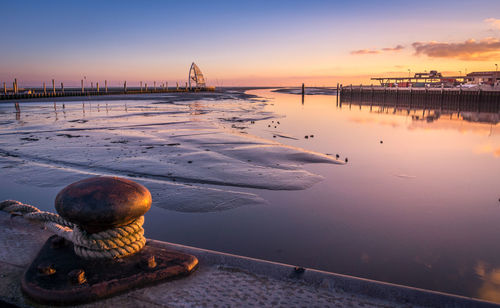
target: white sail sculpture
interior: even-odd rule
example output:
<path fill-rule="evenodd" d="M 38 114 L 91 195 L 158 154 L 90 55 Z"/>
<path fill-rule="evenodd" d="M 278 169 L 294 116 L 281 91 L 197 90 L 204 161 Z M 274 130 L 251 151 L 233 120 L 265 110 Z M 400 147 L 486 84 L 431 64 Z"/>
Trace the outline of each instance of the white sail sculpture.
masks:
<path fill-rule="evenodd" d="M 197 65 L 193 62 L 190 68 L 189 73 L 189 88 L 192 89 L 193 87 L 197 89 L 206 87 L 206 85 L 204 77 L 201 71 Z"/>

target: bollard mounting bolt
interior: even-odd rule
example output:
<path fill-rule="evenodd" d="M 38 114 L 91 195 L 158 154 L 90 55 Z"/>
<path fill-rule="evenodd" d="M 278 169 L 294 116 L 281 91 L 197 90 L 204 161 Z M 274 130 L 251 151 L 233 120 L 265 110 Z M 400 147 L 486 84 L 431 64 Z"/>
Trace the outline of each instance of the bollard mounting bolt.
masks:
<path fill-rule="evenodd" d="M 149 269 L 153 269 L 157 267 L 157 263 L 154 255 L 150 255 L 144 260 L 143 261 L 143 267 Z"/>
<path fill-rule="evenodd" d="M 80 285 L 86 283 L 87 281 L 85 274 L 85 271 L 82 269 L 75 269 L 68 273 L 68 277 L 69 279 L 72 283 Z"/>
<path fill-rule="evenodd" d="M 56 271 L 53 265 L 51 264 L 46 263 L 42 263 L 36 268 L 38 269 L 38 273 L 43 276 L 48 276 L 52 275 L 56 273 Z"/>

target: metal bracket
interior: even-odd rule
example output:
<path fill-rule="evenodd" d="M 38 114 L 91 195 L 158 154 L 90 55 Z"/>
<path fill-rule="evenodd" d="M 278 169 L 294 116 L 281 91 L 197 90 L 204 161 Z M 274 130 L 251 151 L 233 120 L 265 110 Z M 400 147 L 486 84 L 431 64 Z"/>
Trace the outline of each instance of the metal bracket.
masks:
<path fill-rule="evenodd" d="M 144 248 L 136 254 L 120 259 L 86 260 L 76 255 L 73 250 L 73 244 L 58 236 L 52 236 L 47 241 L 25 273 L 22 282 L 22 291 L 33 300 L 40 303 L 56 305 L 78 304 L 97 300 L 115 295 L 136 288 L 141 287 L 169 279 L 187 275 L 197 268 L 198 260 L 194 256 L 162 248 L 157 242 L 147 242 Z"/>

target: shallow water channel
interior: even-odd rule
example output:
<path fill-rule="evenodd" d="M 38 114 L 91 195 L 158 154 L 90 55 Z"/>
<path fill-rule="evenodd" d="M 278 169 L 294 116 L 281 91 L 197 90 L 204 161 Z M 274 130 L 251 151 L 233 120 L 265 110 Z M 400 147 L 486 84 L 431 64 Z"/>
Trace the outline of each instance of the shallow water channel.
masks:
<path fill-rule="evenodd" d="M 153 207 L 146 217 L 146 237 L 156 239 L 378 280 L 487 299 L 500 302 L 500 155 L 500 114 L 464 112 L 430 109 L 424 110 L 362 104 L 339 105 L 335 95 L 307 95 L 303 102 L 300 95 L 277 93 L 270 90 L 251 90 L 255 98 L 201 96 L 197 99 L 184 101 L 174 94 L 93 101 L 0 103 L 0 199 L 16 199 L 53 212 L 53 200 L 58 191 L 68 184 L 91 175 L 115 175 L 128 177 L 145 185 L 153 193 Z"/>

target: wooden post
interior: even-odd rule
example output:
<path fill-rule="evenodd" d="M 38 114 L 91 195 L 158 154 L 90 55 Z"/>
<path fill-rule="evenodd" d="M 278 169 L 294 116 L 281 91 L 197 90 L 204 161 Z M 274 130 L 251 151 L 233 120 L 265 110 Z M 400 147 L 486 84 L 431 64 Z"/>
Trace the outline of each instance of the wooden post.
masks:
<path fill-rule="evenodd" d="M 100 83 L 96 82 L 96 88 L 98 94 L 99 92 L 99 84 Z"/>
<path fill-rule="evenodd" d="M 145 83 L 145 92 L 149 91 L 148 90 L 147 83 Z"/>
<path fill-rule="evenodd" d="M 127 83 L 128 82 L 124 81 L 124 92 L 127 93 Z"/>
<path fill-rule="evenodd" d="M 18 94 L 18 85 L 17 78 L 15 78 L 14 81 L 14 93 L 17 94 Z"/>
<path fill-rule="evenodd" d="M 460 113 L 461 107 L 462 94 L 463 94 L 462 88 L 462 84 L 460 84 L 459 92 L 458 101 L 458 113 Z"/>
<path fill-rule="evenodd" d="M 440 110 L 442 110 L 444 98 L 444 83 L 441 83 L 441 97 L 440 106 Z"/>
<path fill-rule="evenodd" d="M 64 93 L 64 85 L 62 81 L 61 83 L 61 91 L 63 95 Z"/>
<path fill-rule="evenodd" d="M 55 81 L 56 80 L 52 79 L 52 83 L 53 93 L 54 95 L 56 93 L 55 86 Z"/>
<path fill-rule="evenodd" d="M 81 91 L 83 95 L 84 92 L 84 80 L 81 80 Z"/>
<path fill-rule="evenodd" d="M 399 97 L 399 83 L 396 87 L 396 108 L 397 106 L 397 105 Z"/>
<path fill-rule="evenodd" d="M 107 82 L 107 80 L 105 80 L 105 93 L 108 93 Z"/>
<path fill-rule="evenodd" d="M 188 89 L 188 84 L 186 81 L 185 86 L 185 90 L 187 93 Z"/>
<path fill-rule="evenodd" d="M 383 85 L 383 108 L 382 108 L 383 110 L 385 106 L 386 94 L 386 88 L 387 84 L 385 82 Z"/>
<path fill-rule="evenodd" d="M 480 112 L 480 105 L 481 95 L 482 91 L 480 87 L 478 90 L 477 97 L 477 106 L 478 104 L 477 112 Z"/>
<path fill-rule="evenodd" d="M 360 84 L 359 99 L 359 109 L 361 110 L 363 98 L 363 95 L 362 84 Z"/>
<path fill-rule="evenodd" d="M 339 97 L 340 93 L 339 92 L 339 83 L 337 83 L 336 92 L 337 96 L 336 94 L 336 105 L 338 106 L 339 101 Z"/>
<path fill-rule="evenodd" d="M 302 90 L 301 101 L 303 105 L 304 103 L 305 89 L 304 83 L 302 83 Z"/>

